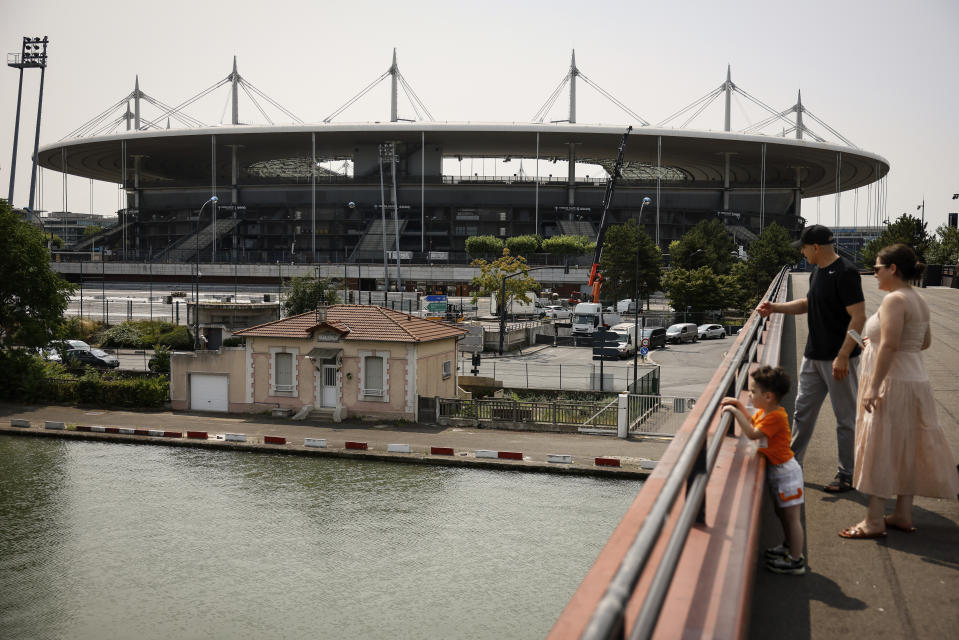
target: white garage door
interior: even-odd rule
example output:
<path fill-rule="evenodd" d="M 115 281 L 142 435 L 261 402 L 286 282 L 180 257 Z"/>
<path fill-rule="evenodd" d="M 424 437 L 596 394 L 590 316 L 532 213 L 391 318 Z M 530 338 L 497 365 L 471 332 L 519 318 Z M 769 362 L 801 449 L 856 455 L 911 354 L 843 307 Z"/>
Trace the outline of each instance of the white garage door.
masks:
<path fill-rule="evenodd" d="M 228 412 L 228 375 L 194 374 L 190 375 L 191 400 L 190 405 L 191 410 L 224 412 Z"/>

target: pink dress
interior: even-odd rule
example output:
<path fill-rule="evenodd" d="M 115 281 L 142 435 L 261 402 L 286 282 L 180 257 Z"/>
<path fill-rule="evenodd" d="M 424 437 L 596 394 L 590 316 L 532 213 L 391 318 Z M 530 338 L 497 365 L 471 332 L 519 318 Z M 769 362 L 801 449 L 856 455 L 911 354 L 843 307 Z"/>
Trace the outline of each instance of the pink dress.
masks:
<path fill-rule="evenodd" d="M 854 485 L 862 493 L 888 498 L 898 495 L 915 495 L 955 499 L 959 490 L 959 472 L 945 436 L 938 422 L 934 397 L 924 364 L 921 349 L 928 326 L 928 310 L 920 299 L 908 305 L 899 346 L 887 375 L 880 388 L 881 400 L 879 406 L 867 414 L 862 407 L 863 394 L 870 386 L 880 342 L 880 324 L 878 311 L 868 319 L 864 328 L 864 335 L 869 338 L 860 366 L 859 393 L 856 425 Z M 914 291 L 908 291 L 905 295 L 918 296 Z"/>

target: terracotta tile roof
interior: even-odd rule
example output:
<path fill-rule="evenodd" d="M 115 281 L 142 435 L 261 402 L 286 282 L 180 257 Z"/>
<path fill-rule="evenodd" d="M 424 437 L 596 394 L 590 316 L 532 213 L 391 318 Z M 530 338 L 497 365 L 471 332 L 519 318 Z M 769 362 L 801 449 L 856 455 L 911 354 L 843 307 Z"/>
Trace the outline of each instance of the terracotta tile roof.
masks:
<path fill-rule="evenodd" d="M 425 342 L 464 335 L 468 331 L 458 327 L 453 327 L 436 321 L 413 317 L 408 314 L 376 306 L 341 304 L 326 307 L 326 322 L 317 323 L 316 314 L 312 311 L 235 332 L 232 335 L 301 338 L 310 338 L 317 327 L 325 325 L 344 334 L 344 340 L 404 342 Z"/>

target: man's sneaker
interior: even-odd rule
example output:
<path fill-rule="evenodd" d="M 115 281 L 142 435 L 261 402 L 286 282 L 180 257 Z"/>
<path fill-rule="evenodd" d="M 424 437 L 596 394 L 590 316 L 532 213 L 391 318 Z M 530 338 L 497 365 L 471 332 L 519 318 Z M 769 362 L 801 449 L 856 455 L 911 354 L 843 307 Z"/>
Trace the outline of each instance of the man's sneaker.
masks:
<path fill-rule="evenodd" d="M 774 558 L 767 561 L 766 566 L 770 571 L 781 574 L 802 575 L 806 573 L 806 566 L 805 557 L 801 555 L 798 559 L 794 559 L 787 555 L 783 557 Z"/>
<path fill-rule="evenodd" d="M 823 487 L 823 490 L 829 493 L 840 493 L 849 491 L 853 489 L 852 481 L 850 477 L 841 474 L 837 474 L 833 482 Z"/>
<path fill-rule="evenodd" d="M 764 553 L 767 560 L 784 557 L 789 555 L 789 547 L 786 541 L 775 547 L 767 548 Z"/>

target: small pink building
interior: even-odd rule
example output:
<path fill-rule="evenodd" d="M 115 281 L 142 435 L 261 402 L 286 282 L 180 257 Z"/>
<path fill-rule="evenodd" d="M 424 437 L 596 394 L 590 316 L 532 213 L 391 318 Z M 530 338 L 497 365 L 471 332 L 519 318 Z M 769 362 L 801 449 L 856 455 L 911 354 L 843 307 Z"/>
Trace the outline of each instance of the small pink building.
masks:
<path fill-rule="evenodd" d="M 171 400 L 173 409 L 250 413 L 278 408 L 299 411 L 309 405 L 312 416 L 340 421 L 348 416 L 418 420 L 418 396 L 456 396 L 457 387 L 455 361 L 457 340 L 467 333 L 464 329 L 374 306 L 342 304 L 332 306 L 237 331 L 232 335 L 245 337 L 246 346 L 193 353 L 174 353 L 171 359 Z"/>

